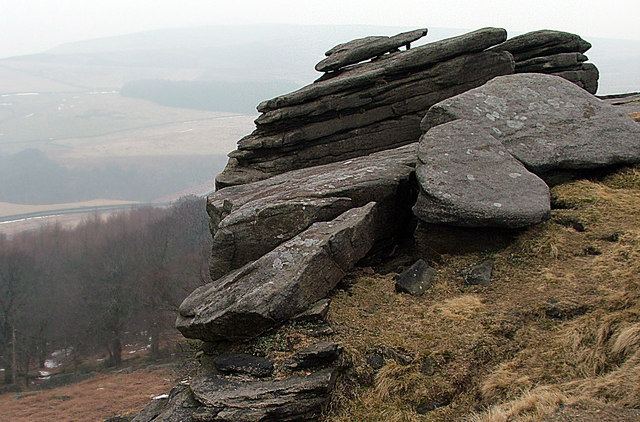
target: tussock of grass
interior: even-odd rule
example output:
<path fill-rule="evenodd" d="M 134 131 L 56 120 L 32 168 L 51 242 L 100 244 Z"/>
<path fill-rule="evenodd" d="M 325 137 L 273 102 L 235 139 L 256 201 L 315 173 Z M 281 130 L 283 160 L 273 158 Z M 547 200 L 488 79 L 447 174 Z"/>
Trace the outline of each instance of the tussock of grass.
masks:
<path fill-rule="evenodd" d="M 579 181 L 553 188 L 554 203 L 563 207 L 553 211 L 551 220 L 525 232 L 512 244 L 494 255 L 495 267 L 492 284 L 485 287 L 463 285 L 460 270 L 487 257 L 476 254 L 441 257 L 434 265 L 438 271 L 436 282 L 425 296 L 418 298 L 395 293 L 392 275 L 358 276 L 349 291 L 339 292 L 334 298 L 329 316 L 339 341 L 346 347 L 354 368 L 343 378 L 327 419 L 334 421 L 444 421 L 469 420 L 486 422 L 543 420 L 564 405 L 581 402 L 631 408 L 640 406 L 640 195 L 640 169 L 622 169 L 600 181 Z M 389 358 L 377 373 L 366 361 L 371 349 L 381 346 L 403 350 L 414 359 L 406 365 Z M 550 304 L 568 312 L 548 312 Z"/>

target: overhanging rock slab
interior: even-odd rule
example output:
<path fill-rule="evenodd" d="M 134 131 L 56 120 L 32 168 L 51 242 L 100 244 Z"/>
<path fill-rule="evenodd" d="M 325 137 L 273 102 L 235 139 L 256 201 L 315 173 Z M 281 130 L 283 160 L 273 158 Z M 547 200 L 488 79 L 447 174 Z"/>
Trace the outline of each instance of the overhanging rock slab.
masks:
<path fill-rule="evenodd" d="M 385 229 L 384 214 L 378 205 L 372 202 L 362 207 L 349 210 L 331 221 L 316 223 L 300 234 L 253 262 L 221 278 L 194 291 L 180 306 L 176 326 L 185 337 L 213 341 L 224 339 L 240 339 L 253 337 L 292 318 L 329 294 L 354 264 L 366 255 L 377 239 L 381 237 Z"/>

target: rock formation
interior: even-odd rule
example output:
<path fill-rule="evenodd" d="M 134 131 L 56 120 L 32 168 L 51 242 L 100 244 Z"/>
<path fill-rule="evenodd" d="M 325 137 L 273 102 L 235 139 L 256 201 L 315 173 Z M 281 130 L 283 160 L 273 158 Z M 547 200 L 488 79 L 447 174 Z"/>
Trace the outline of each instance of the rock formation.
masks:
<path fill-rule="evenodd" d="M 487 28 L 461 36 L 428 44 L 408 50 L 384 55 L 374 61 L 353 65 L 353 60 L 339 61 L 341 66 L 348 62 L 352 66 L 331 72 L 312 84 L 293 92 L 261 103 L 257 108 L 262 114 L 256 121 L 257 129 L 250 135 L 239 141 L 237 150 L 231 153 L 228 167 L 216 178 L 218 187 L 249 183 L 292 170 L 348 159 L 415 142 L 420 135 L 419 122 L 425 112 L 432 104 L 480 85 L 496 76 L 512 73 L 514 66 L 511 54 L 504 52 L 489 52 L 484 50 L 507 39 L 505 30 L 493 28 Z M 364 51 L 383 43 L 385 48 L 372 50 L 376 54 L 397 45 L 396 37 L 403 43 L 417 35 L 407 38 L 402 34 L 386 40 L 363 40 L 330 50 L 351 52 Z M 372 58 L 371 52 L 355 56 L 359 60 Z M 328 59 L 340 53 L 331 53 Z"/>
<path fill-rule="evenodd" d="M 585 170 L 599 170 L 640 161 L 640 127 L 620 111 L 590 95 L 567 72 L 589 73 L 582 55 L 590 45 L 575 35 L 546 30 L 507 40 L 503 29 L 489 28 L 399 52 L 395 50 L 425 35 L 425 29 L 390 37 L 369 37 L 342 44 L 330 50 L 317 69 L 330 71 L 315 83 L 260 104 L 256 132 L 240 140 L 224 172 L 216 179 L 219 190 L 208 197 L 207 205 L 213 241 L 210 269 L 213 282 L 196 290 L 181 304 L 176 326 L 186 337 L 204 340 L 208 356 L 221 344 L 224 350 L 186 383 L 175 388 L 168 399 L 151 404 L 135 421 L 211 420 L 230 421 L 267 420 L 317 420 L 339 372 L 340 345 L 323 342 L 307 345 L 274 364 L 268 357 L 231 353 L 227 348 L 269 333 L 292 320 L 323 324 L 329 305 L 327 297 L 349 271 L 383 242 L 395 242 L 400 236 L 410 237 L 417 221 L 421 232 L 431 239 L 443 228 L 459 234 L 474 229 L 511 232 L 542 222 L 550 213 L 549 183 Z M 422 261 L 398 279 L 398 290 L 426 296 L 436 272 Z M 467 284 L 488 284 L 493 266 L 485 263 L 464 275 Z M 555 74 L 513 74 L 515 71 Z"/>
<path fill-rule="evenodd" d="M 584 54 L 592 45 L 577 35 L 559 31 L 541 30 L 517 36 L 491 49 L 497 51 L 508 51 L 514 56 L 516 73 L 527 73 L 531 72 L 553 74 L 569 80 L 592 94 L 596 93 L 598 87 L 599 71 L 592 63 L 585 63 L 588 59 Z"/>

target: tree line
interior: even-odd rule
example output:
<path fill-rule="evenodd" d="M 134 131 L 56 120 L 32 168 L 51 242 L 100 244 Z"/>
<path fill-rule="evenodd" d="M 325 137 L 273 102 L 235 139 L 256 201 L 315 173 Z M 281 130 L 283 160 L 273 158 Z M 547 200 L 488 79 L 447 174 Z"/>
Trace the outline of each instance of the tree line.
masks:
<path fill-rule="evenodd" d="M 0 235 L 0 368 L 4 368 L 4 383 L 14 383 L 23 378 L 28 383 L 30 371 L 41 367 L 52 351 L 64 350 L 69 353 L 73 362 L 81 362 L 83 358 L 100 353 L 108 355 L 107 364 L 116 366 L 122 363 L 123 345 L 136 340 L 150 345 L 151 356 L 159 356 L 162 334 L 172 329 L 177 309 L 183 298 L 195 288 L 209 281 L 207 265 L 211 242 L 203 198 L 189 197 L 179 201 L 169 208 L 146 208 L 116 213 L 105 218 L 97 215 L 88 218 L 72 229 L 65 229 L 58 225 L 48 225 L 37 230 L 21 233 L 10 238 Z"/>

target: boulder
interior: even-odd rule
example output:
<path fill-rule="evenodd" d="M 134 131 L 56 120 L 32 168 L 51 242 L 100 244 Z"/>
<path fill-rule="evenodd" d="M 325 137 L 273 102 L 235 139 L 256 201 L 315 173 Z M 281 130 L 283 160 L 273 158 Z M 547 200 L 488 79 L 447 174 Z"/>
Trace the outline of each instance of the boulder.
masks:
<path fill-rule="evenodd" d="M 214 357 L 213 362 L 217 370 L 225 374 L 242 374 L 257 377 L 267 377 L 273 374 L 274 368 L 273 363 L 268 359 L 261 357 L 245 354 L 224 354 Z"/>
<path fill-rule="evenodd" d="M 327 57 L 315 66 L 316 71 L 327 72 L 334 71 L 346 66 L 358 63 L 365 60 L 371 59 L 396 50 L 400 47 L 405 46 L 423 37 L 427 34 L 428 30 L 425 28 L 403 33 L 390 37 L 368 37 L 351 41 L 334 47 L 325 53 Z"/>
<path fill-rule="evenodd" d="M 432 268 L 423 260 L 419 259 L 409 268 L 400 274 L 396 276 L 395 283 L 395 288 L 397 292 L 406 293 L 415 296 L 422 296 L 432 285 L 437 274 L 436 270 Z"/>
<path fill-rule="evenodd" d="M 409 200 L 410 180 L 416 160 L 416 145 L 414 144 L 346 161 L 298 170 L 255 183 L 225 188 L 209 196 L 207 204 L 213 238 L 213 244 L 210 262 L 211 275 L 214 280 L 243 265 L 259 258 L 280 244 L 307 229 L 312 223 L 331 220 L 350 208 L 363 206 L 372 201 L 387 205 L 391 213 L 401 216 L 400 208 L 409 206 L 403 202 Z"/>
<path fill-rule="evenodd" d="M 430 129 L 421 139 L 418 153 L 419 161 L 416 173 L 421 190 L 413 210 L 416 216 L 427 223 L 469 227 L 493 227 L 518 228 L 537 224 L 549 217 L 550 211 L 550 198 L 548 186 L 539 178 L 527 170 L 519 161 L 512 157 L 505 147 L 484 128 L 478 128 L 472 121 L 456 120 Z"/>
<path fill-rule="evenodd" d="M 420 125 L 425 132 L 436 126 L 453 120 L 464 119 L 467 131 L 488 133 L 505 147 L 507 152 L 517 159 L 531 172 L 546 180 L 554 181 L 560 175 L 608 168 L 640 162 L 640 127 L 619 109 L 602 101 L 560 77 L 541 74 L 517 74 L 498 77 L 483 86 L 443 101 L 430 108 Z"/>
<path fill-rule="evenodd" d="M 195 290 L 180 306 L 176 326 L 185 337 L 213 341 L 224 339 L 242 339 L 254 337 L 273 327 L 290 319 L 329 294 L 354 264 L 365 256 L 386 227 L 382 223 L 380 206 L 372 202 L 362 207 L 349 210 L 330 222 L 315 223 L 305 231 L 253 262 L 215 281 Z"/>

